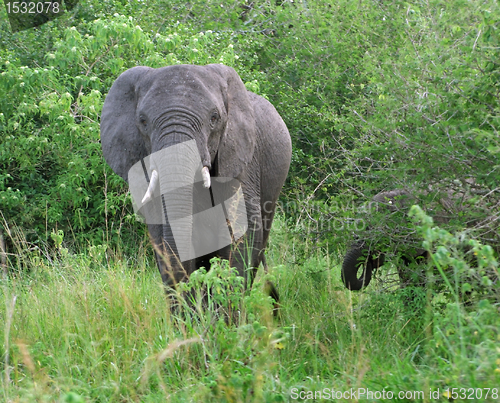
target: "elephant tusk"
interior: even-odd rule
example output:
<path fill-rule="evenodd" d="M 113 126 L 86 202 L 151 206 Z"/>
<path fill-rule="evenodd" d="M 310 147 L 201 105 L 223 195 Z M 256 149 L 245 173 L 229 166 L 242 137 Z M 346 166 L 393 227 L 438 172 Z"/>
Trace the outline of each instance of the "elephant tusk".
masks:
<path fill-rule="evenodd" d="M 203 166 L 201 173 L 202 171 L 203 184 L 205 188 L 210 188 L 211 184 L 210 174 L 209 169 L 207 166 Z"/>
<path fill-rule="evenodd" d="M 148 188 L 142 200 L 142 204 L 144 204 L 151 200 L 155 189 L 157 185 L 158 181 L 158 174 L 157 170 L 152 170 L 151 178 L 149 184 Z"/>

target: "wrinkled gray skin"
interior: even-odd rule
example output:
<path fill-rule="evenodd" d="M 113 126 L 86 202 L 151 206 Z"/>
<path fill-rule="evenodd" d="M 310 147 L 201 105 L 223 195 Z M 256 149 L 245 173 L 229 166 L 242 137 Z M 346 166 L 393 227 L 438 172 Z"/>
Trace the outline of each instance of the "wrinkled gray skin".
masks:
<path fill-rule="evenodd" d="M 129 168 L 144 157 L 188 139 L 195 139 L 202 165 L 210 170 L 210 176 L 236 178 L 241 183 L 248 217 L 248 230 L 245 236 L 237 242 L 216 252 L 181 263 L 176 255 L 176 249 L 172 231 L 168 224 L 148 224 L 149 233 L 155 249 L 157 263 L 164 283 L 171 286 L 186 279 L 195 270 L 202 266 L 209 267 L 209 259 L 216 256 L 230 260 L 232 266 L 237 268 L 240 275 L 247 278 L 245 268 L 251 268 L 248 277 L 251 285 L 256 270 L 261 262 L 266 267 L 264 252 L 268 239 L 277 199 L 287 175 L 291 159 L 291 140 L 285 124 L 275 109 L 267 100 L 247 90 L 234 69 L 223 65 L 196 66 L 192 65 L 177 65 L 160 68 L 136 67 L 122 73 L 110 89 L 105 101 L 101 117 L 101 138 L 103 154 L 106 161 L 117 174 L 127 181 Z M 193 190 L 186 186 L 184 192 L 177 192 L 165 202 L 167 212 L 179 217 L 190 216 L 193 210 Z M 187 182 L 195 176 L 194 167 L 200 166 L 200 161 L 193 161 L 183 155 L 178 155 L 172 166 L 178 167 L 179 175 L 188 175 Z M 182 229 L 184 240 L 192 237 L 193 226 L 187 225 Z M 159 177 L 160 187 L 176 188 L 175 183 L 165 184 L 165 178 Z"/>

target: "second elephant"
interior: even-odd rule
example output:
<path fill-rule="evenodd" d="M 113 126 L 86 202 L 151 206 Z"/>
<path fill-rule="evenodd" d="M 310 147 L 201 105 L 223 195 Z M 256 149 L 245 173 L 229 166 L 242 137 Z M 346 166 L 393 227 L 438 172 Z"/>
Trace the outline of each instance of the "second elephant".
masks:
<path fill-rule="evenodd" d="M 341 277 L 345 287 L 351 290 L 360 290 L 370 283 L 373 272 L 385 263 L 384 247 L 379 238 L 370 234 L 380 230 L 380 228 L 369 227 L 363 236 L 353 243 L 345 254 L 341 270 Z M 411 205 L 418 201 L 414 193 L 404 189 L 399 189 L 377 193 L 368 206 L 368 210 L 381 213 L 379 226 L 383 225 L 383 218 L 387 218 L 396 213 L 406 215 Z M 410 237 L 402 237 L 397 243 L 400 250 L 396 251 L 401 259 L 402 266 L 397 268 L 400 279 L 403 283 L 409 282 L 411 277 L 408 268 L 413 262 L 419 263 L 428 259 L 428 252 L 417 245 L 420 243 Z M 446 196 L 439 198 L 433 206 L 439 212 L 434 212 L 433 217 L 434 221 L 439 224 L 445 224 L 458 215 L 457 206 L 464 193 L 454 193 L 450 191 Z M 394 233 L 384 234 L 386 239 L 391 237 L 396 238 L 397 228 Z M 430 207 L 427 211 L 432 212 Z"/>

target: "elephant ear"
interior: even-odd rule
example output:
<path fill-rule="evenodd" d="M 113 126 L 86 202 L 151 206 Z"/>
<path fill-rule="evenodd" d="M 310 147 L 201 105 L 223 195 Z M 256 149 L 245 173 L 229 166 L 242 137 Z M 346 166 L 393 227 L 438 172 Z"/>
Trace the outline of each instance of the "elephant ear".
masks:
<path fill-rule="evenodd" d="M 256 126 L 254 114 L 254 109 L 245 86 L 239 76 L 233 68 L 224 65 L 216 64 L 206 66 L 207 68 L 215 72 L 222 80 L 222 88 L 225 106 L 227 111 L 227 121 L 226 130 L 221 139 L 219 147 L 218 176 L 223 177 L 237 178 L 250 162 L 252 159 L 256 142 Z"/>
<path fill-rule="evenodd" d="M 130 168 L 138 161 L 148 155 L 142 136 L 136 126 L 135 117 L 138 97 L 137 90 L 137 84 L 146 73 L 153 69 L 146 67 L 134 67 L 121 74 L 115 81 L 106 97 L 102 110 L 100 127 L 101 135 L 101 144 L 105 160 L 113 170 L 118 175 L 128 182 L 128 173 Z"/>

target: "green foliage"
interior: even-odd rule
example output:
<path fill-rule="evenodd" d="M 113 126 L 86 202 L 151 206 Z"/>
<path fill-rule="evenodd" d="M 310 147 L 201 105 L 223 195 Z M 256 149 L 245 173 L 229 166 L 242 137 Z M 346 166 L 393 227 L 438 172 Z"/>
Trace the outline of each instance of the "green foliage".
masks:
<path fill-rule="evenodd" d="M 307 391 L 356 387 L 393 391 L 456 387 L 487 388 L 498 384 L 500 374 L 498 296 L 498 226 L 499 108 L 499 5 L 493 1 L 319 1 L 173 0 L 168 2 L 81 0 L 72 12 L 41 27 L 11 34 L 5 18 L 0 20 L 0 207 L 3 233 L 9 244 L 9 263 L 27 269 L 2 280 L 1 338 L 5 343 L 1 392 L 5 401 L 187 401 L 291 401 L 291 388 Z M 279 321 L 271 322 L 271 302 L 259 287 L 241 294 L 242 280 L 223 262 L 213 262 L 212 270 L 197 272 L 185 286 L 193 301 L 179 300 L 180 312 L 172 315 L 157 273 L 145 268 L 155 264 L 142 245 L 149 244 L 142 224 L 135 223 L 125 183 L 110 170 L 101 155 L 98 123 L 104 97 L 119 73 L 138 64 L 157 67 L 177 63 L 224 63 L 236 68 L 249 89 L 269 98 L 290 128 L 293 144 L 292 166 L 279 206 L 268 254 L 282 302 Z M 424 268 L 427 287 L 391 287 L 376 278 L 364 293 L 347 292 L 340 282 L 340 259 L 355 233 L 377 224 L 387 252 L 424 246 L 432 255 L 432 270 Z M 422 209 L 433 216 L 446 210 L 436 202 L 451 189 L 468 195 L 460 200 L 462 210 L 447 224 L 438 228 L 419 211 L 420 229 L 414 229 L 405 211 L 388 214 L 363 207 L 375 193 L 396 188 L 414 189 Z M 393 258 L 378 279 L 395 278 L 399 262 Z"/>
<path fill-rule="evenodd" d="M 118 242 L 123 224 L 141 233 L 142 227 L 135 224 L 125 184 L 113 174 L 102 158 L 99 140 L 99 117 L 105 94 L 116 77 L 126 69 L 139 64 L 158 67 L 168 64 L 218 62 L 233 66 L 238 58 L 231 43 L 221 35 L 207 31 L 193 35 L 181 27 L 169 34 L 147 34 L 130 18 L 116 15 L 111 19 L 94 21 L 86 25 L 83 34 L 75 27 L 65 29 L 55 41 L 54 50 L 46 54 L 43 67 L 24 66 L 12 57 L 13 52 L 0 54 L 0 87 L 3 91 L 0 125 L 3 135 L 0 153 L 0 196 L 2 211 L 9 225 L 15 224 L 27 231 L 28 240 L 38 243 L 47 240 L 47 229 L 60 228 L 73 235 L 75 241 L 85 247 L 84 241 L 92 243 Z"/>
<path fill-rule="evenodd" d="M 500 295 L 498 287 L 500 280 L 498 264 L 491 246 L 482 244 L 476 240 L 471 238 L 465 233 L 452 234 L 445 230 L 434 226 L 433 219 L 425 214 L 419 206 L 413 206 L 410 213 L 419 225 L 418 232 L 423 238 L 423 247 L 430 253 L 432 260 L 431 266 L 435 265 L 439 273 L 439 278 L 444 284 L 445 294 L 451 302 L 458 304 L 463 299 L 469 303 L 473 300 L 488 298 L 494 301 L 500 301 Z M 433 274 L 428 273 L 429 278 L 426 287 L 433 287 Z"/>
<path fill-rule="evenodd" d="M 16 294 L 13 310 L 0 310 L 1 323 L 13 323 L 12 328 L 2 327 L 0 333 L 9 340 L 5 347 L 11 351 L 7 362 L 9 374 L 2 371 L 2 397 L 7 398 L 17 393 L 23 399 L 44 400 L 60 396 L 61 401 L 115 400 L 137 396 L 161 396 L 176 390 L 180 382 L 188 388 L 177 401 L 190 397 L 200 401 L 241 401 L 241 396 L 253 396 L 252 401 L 276 401 L 269 389 L 278 370 L 277 361 L 288 337 L 287 332 L 274 326 L 272 319 L 272 305 L 260 285 L 263 277 L 245 297 L 241 279 L 225 262 L 214 260 L 210 272 L 197 272 L 183 288 L 196 291 L 194 301 L 188 302 L 180 295 L 175 316 L 171 314 L 168 298 L 157 275 L 144 268 L 152 262 L 140 261 L 135 271 L 123 265 L 109 266 L 101 258 L 97 247 L 89 255 L 65 253 L 54 254 L 53 263 L 31 259 L 32 274 L 2 280 L 0 295 L 7 303 Z M 62 233 L 54 234 L 58 246 L 62 241 Z M 194 376 L 198 381 L 197 386 L 190 385 Z M 225 314 L 235 312 L 234 321 Z M 13 322 L 4 321 L 8 315 Z"/>
<path fill-rule="evenodd" d="M 380 191 L 407 187 L 418 193 L 428 192 L 431 184 L 433 194 L 427 197 L 428 202 L 437 195 L 475 178 L 472 190 L 476 195 L 462 214 L 476 227 L 478 237 L 488 233 L 488 242 L 499 244 L 497 225 L 491 218 L 498 201 L 496 186 L 498 175 L 498 103 L 494 101 L 498 96 L 495 46 L 499 14 L 497 2 L 458 2 L 452 7 L 443 1 L 402 3 L 396 2 L 385 3 L 340 1 L 334 3 L 309 1 L 283 5 L 275 10 L 274 34 L 255 39 L 240 40 L 246 47 L 246 54 L 254 52 L 252 63 L 268 73 L 259 82 L 261 91 L 267 94 L 284 118 L 292 134 L 294 149 L 291 171 L 285 193 L 285 203 L 296 203 L 297 199 L 308 207 L 291 212 L 294 222 L 302 222 L 302 234 L 330 243 L 346 244 L 351 234 L 360 230 L 346 224 L 360 219 L 350 205 L 353 201 L 358 206 Z M 307 216 L 304 212 L 311 209 L 309 203 L 322 202 L 326 210 Z M 324 229 L 307 231 L 321 221 Z"/>
<path fill-rule="evenodd" d="M 213 258 L 210 271 L 201 269 L 192 274 L 188 282 L 179 288 L 192 297 L 186 301 L 179 296 L 181 304 L 181 316 L 175 319 L 190 333 L 201 335 L 200 341 L 203 345 L 203 352 L 210 371 L 200 379 L 205 386 L 194 395 L 200 400 L 237 401 L 243 396 L 253 395 L 255 401 L 274 401 L 271 394 L 264 393 L 264 386 L 276 373 L 276 355 L 278 350 L 283 348 L 283 343 L 289 335 L 282 330 L 274 329 L 271 317 L 272 305 L 269 297 L 264 295 L 260 280 L 245 297 L 243 284 L 244 279 L 238 275 L 236 269 L 229 267 L 228 262 Z"/>
<path fill-rule="evenodd" d="M 244 278 L 239 276 L 236 269 L 229 267 L 228 261 L 222 261 L 214 257 L 211 262 L 211 267 L 208 271 L 204 268 L 197 270 L 190 276 L 189 283 L 180 289 L 197 294 L 195 299 L 199 309 L 201 309 L 201 305 L 204 298 L 207 299 L 207 307 L 212 310 L 219 306 L 223 314 L 230 315 L 231 312 L 238 309 L 243 297 L 244 285 Z M 201 295 L 206 291 L 206 295 Z"/>
<path fill-rule="evenodd" d="M 225 63 L 236 67 L 248 88 L 263 94 L 273 102 L 289 127 L 294 143 L 292 166 L 282 201 L 290 218 L 296 225 L 294 230 L 317 240 L 317 246 L 349 244 L 353 232 L 359 232 L 359 205 L 383 189 L 406 187 L 422 192 L 431 184 L 436 193 L 470 179 L 473 167 L 477 197 L 470 200 L 465 216 L 481 224 L 497 203 L 495 188 L 498 159 L 496 88 L 497 3 L 458 2 L 453 9 L 440 1 L 380 4 L 369 1 L 328 3 L 313 1 L 304 2 L 234 1 L 222 3 L 206 0 L 187 3 L 178 1 L 161 4 L 145 2 L 104 2 L 82 1 L 67 18 L 60 18 L 42 27 L 38 38 L 27 30 L 10 37 L 2 58 L 11 64 L 3 67 L 3 88 L 7 89 L 1 122 L 9 141 L 13 130 L 24 134 L 7 148 L 10 157 L 13 148 L 26 151 L 35 142 L 40 157 L 37 172 L 47 177 L 26 181 L 28 189 L 13 186 L 25 172 L 14 172 L 22 162 L 2 166 L 1 180 L 10 222 L 17 222 L 24 228 L 37 228 L 33 240 L 55 225 L 72 226 L 77 239 L 84 231 L 91 240 L 95 228 L 102 228 L 106 210 L 114 215 L 107 220 L 108 227 L 121 228 L 131 225 L 131 211 L 125 200 L 124 189 L 107 167 L 103 178 L 103 160 L 98 161 L 97 123 L 104 96 L 119 72 L 138 64 L 156 67 L 174 63 Z M 64 137 L 63 147 L 77 149 L 69 162 L 67 156 L 48 152 L 56 134 Z M 28 200 L 33 193 L 41 195 L 31 210 L 20 216 L 18 200 Z M 496 233 L 494 220 L 489 227 L 478 225 L 478 235 L 485 232 Z M 56 191 L 62 202 L 53 207 Z M 25 50 L 17 45 L 21 42 L 31 45 Z M 92 139 L 80 145 L 76 139 Z M 488 242 L 499 242 L 495 235 Z M 103 197 L 106 182 L 107 199 Z"/>
<path fill-rule="evenodd" d="M 497 305 L 484 299 L 467 307 L 448 300 L 428 299 L 422 294 L 410 301 L 406 299 L 406 289 L 392 293 L 372 286 L 364 293 L 350 293 L 340 282 L 339 264 L 317 253 L 304 262 L 305 270 L 292 264 L 281 265 L 272 271 L 281 297 L 280 316 L 273 320 L 270 299 L 261 291 L 267 278 L 263 275 L 248 294 L 241 293 L 241 279 L 222 261 L 213 261 L 211 271 L 193 276 L 185 286 L 195 299 L 189 303 L 174 293 L 171 298 L 180 299 L 173 313 L 159 275 L 148 268 L 155 263 L 142 251 L 135 262 L 105 260 L 106 247 L 93 247 L 88 254 L 76 254 L 53 247 L 50 261 L 39 256 L 39 250 L 26 254 L 32 271 L 0 280 L 0 297 L 3 302 L 0 311 L 0 336 L 9 355 L 2 355 L 1 392 L 4 401 L 175 401 L 275 402 L 292 400 L 292 391 L 346 390 L 361 388 L 399 392 L 460 387 L 489 388 L 497 386 L 500 360 L 497 349 L 500 325 Z M 302 241 L 286 232 L 285 222 L 278 220 L 278 237 L 287 236 L 287 242 L 270 249 L 269 265 L 284 261 Z M 62 233 L 54 233 L 55 243 L 60 245 L 64 242 Z"/>

